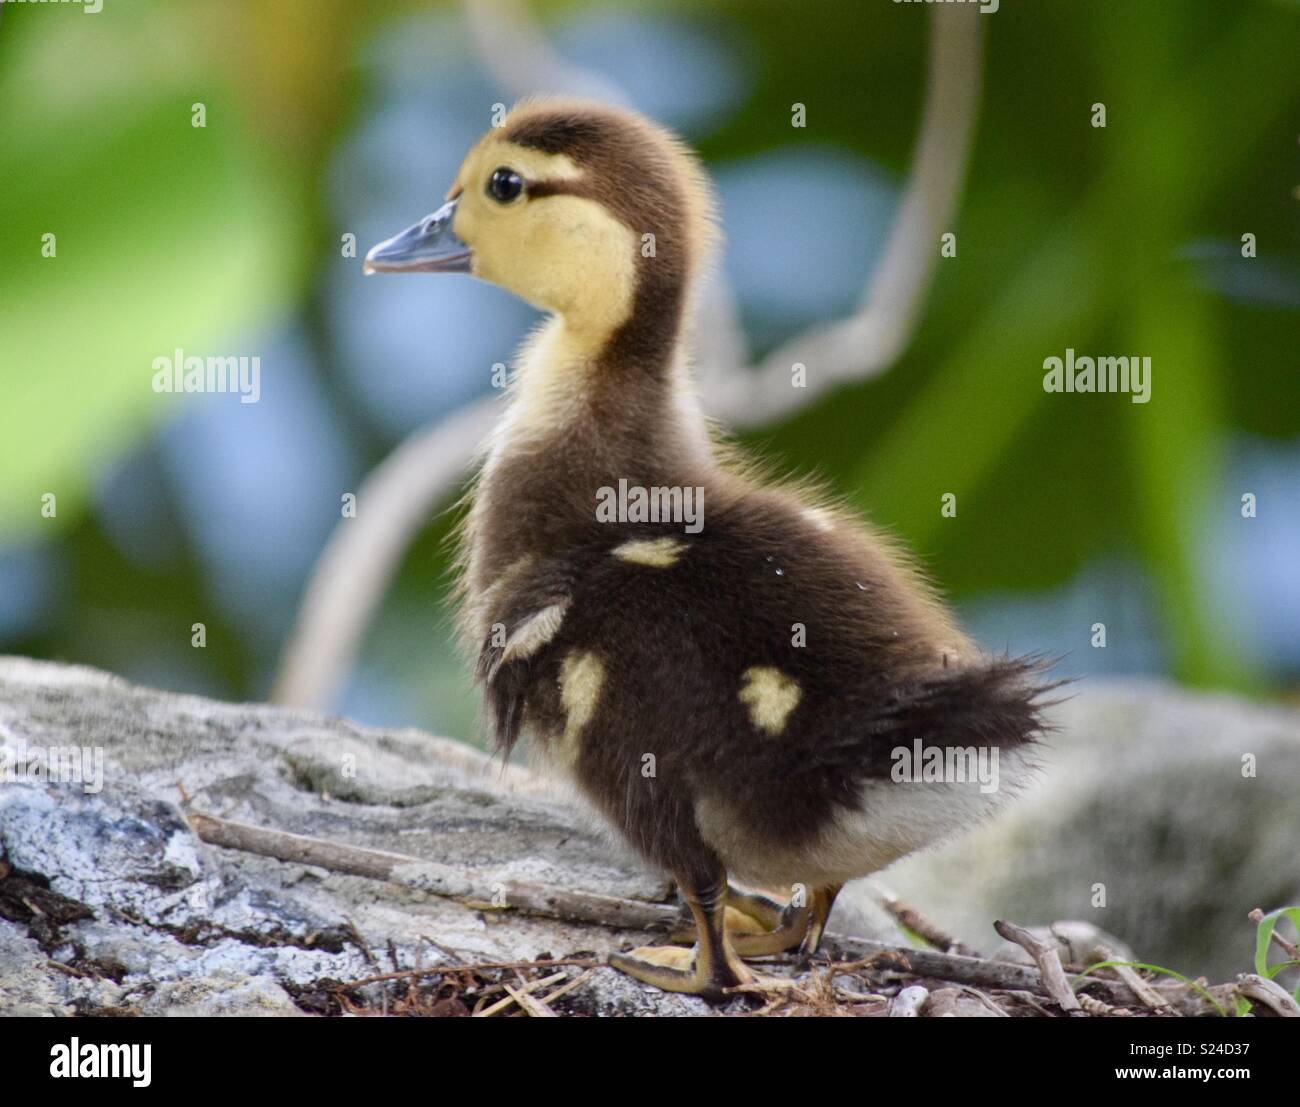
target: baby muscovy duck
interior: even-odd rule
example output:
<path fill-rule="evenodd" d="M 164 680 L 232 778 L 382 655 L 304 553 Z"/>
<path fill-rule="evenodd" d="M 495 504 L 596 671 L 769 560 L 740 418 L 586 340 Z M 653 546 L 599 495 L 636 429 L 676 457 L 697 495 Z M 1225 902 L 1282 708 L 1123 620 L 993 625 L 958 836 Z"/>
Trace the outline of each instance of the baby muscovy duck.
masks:
<path fill-rule="evenodd" d="M 980 657 L 906 558 L 858 519 L 799 489 L 763 480 L 718 443 L 692 393 L 684 341 L 693 282 L 714 240 L 710 188 L 694 157 L 673 137 L 633 113 L 583 102 L 536 100 L 521 103 L 468 154 L 442 209 L 369 252 L 366 271 L 466 272 L 500 285 L 551 314 L 519 355 L 510 406 L 489 444 L 463 532 L 462 623 L 474 652 L 496 741 L 506 752 L 526 732 L 646 859 L 672 874 L 695 921 L 695 948 L 652 947 L 612 956 L 613 965 L 660 988 L 715 996 L 752 978 L 741 957 L 816 947 L 840 886 L 973 823 L 996 807 L 1023 776 L 1041 724 L 1033 663 Z M 951 779 L 961 751 L 993 754 L 998 786 Z M 936 752 L 950 770 L 938 776 L 899 767 Z M 754 888 L 793 888 L 788 904 L 728 885 L 729 876 Z"/>

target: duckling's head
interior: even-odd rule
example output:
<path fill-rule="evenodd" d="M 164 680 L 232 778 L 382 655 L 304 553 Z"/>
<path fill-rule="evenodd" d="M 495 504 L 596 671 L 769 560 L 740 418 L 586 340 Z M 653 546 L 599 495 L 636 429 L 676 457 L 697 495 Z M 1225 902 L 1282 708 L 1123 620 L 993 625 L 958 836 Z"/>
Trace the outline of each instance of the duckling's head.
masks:
<path fill-rule="evenodd" d="M 561 316 L 571 330 L 607 339 L 640 320 L 658 334 L 675 335 L 688 285 L 713 243 L 712 192 L 694 156 L 674 136 L 633 112 L 584 101 L 539 99 L 520 102 L 469 151 L 440 210 L 370 251 L 365 271 L 467 272 L 512 291 L 533 305 Z"/>

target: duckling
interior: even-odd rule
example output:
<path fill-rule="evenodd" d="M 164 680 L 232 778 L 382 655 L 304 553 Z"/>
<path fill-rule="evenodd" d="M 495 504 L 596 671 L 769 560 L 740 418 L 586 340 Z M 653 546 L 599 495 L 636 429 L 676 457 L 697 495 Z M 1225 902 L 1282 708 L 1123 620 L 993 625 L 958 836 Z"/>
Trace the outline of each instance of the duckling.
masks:
<path fill-rule="evenodd" d="M 489 440 L 460 536 L 460 623 L 476 665 L 495 742 L 507 754 L 526 733 L 547 762 L 569 778 L 645 860 L 672 875 L 693 921 L 693 946 L 648 946 L 610 956 L 613 966 L 662 989 L 716 998 L 755 979 L 742 958 L 816 949 L 841 886 L 975 823 L 996 809 L 1025 780 L 1042 727 L 1039 668 L 1034 661 L 985 657 L 959 629 L 913 563 L 886 538 L 806 486 L 775 483 L 719 440 L 693 393 L 685 348 L 695 280 L 715 241 L 712 193 L 699 163 L 679 140 L 636 113 L 581 101 L 538 99 L 521 102 L 467 154 L 442 208 L 369 252 L 366 272 L 460 272 L 498 284 L 549 314 L 518 355 L 509 406 Z M 922 749 L 950 758 L 975 748 L 993 755 L 998 787 L 899 770 Z M 683 523 L 681 505 L 689 498 L 700 518 Z M 765 893 L 790 888 L 788 901 Z"/>

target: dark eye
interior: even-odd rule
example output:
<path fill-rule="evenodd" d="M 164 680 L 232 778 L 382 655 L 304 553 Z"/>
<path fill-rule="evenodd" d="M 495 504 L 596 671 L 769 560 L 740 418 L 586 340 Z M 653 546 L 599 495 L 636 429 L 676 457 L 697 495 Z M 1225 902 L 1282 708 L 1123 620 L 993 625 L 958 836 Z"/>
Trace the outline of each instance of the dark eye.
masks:
<path fill-rule="evenodd" d="M 493 171 L 487 186 L 487 191 L 490 196 L 501 203 L 509 203 L 518 197 L 523 191 L 523 178 L 513 170 L 505 167 L 500 167 Z"/>

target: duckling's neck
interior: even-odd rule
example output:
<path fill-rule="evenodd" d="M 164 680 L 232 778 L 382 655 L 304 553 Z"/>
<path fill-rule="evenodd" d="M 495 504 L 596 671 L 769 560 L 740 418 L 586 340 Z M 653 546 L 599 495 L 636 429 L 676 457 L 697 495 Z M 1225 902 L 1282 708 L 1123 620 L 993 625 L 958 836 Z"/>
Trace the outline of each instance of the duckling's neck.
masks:
<path fill-rule="evenodd" d="M 556 315 L 526 345 L 517 364 L 510 406 L 494 434 L 475 496 L 470 522 L 471 575 L 483 582 L 522 557 L 538 556 L 590 538 L 602 488 L 618 487 L 620 479 L 632 486 L 698 486 L 715 467 L 707 423 L 693 392 L 685 356 L 677 337 L 654 355 L 646 343 L 628 353 L 626 333 L 592 334 Z"/>
<path fill-rule="evenodd" d="M 707 424 L 695 395 L 682 342 L 675 330 L 669 342 L 633 342 L 635 318 L 612 330 L 585 327 L 557 314 L 544 324 L 520 351 L 509 408 L 495 434 L 487 468 L 502 456 L 582 452 L 598 467 L 651 470 L 660 475 L 681 461 L 694 468 L 710 461 L 712 456 Z"/>

